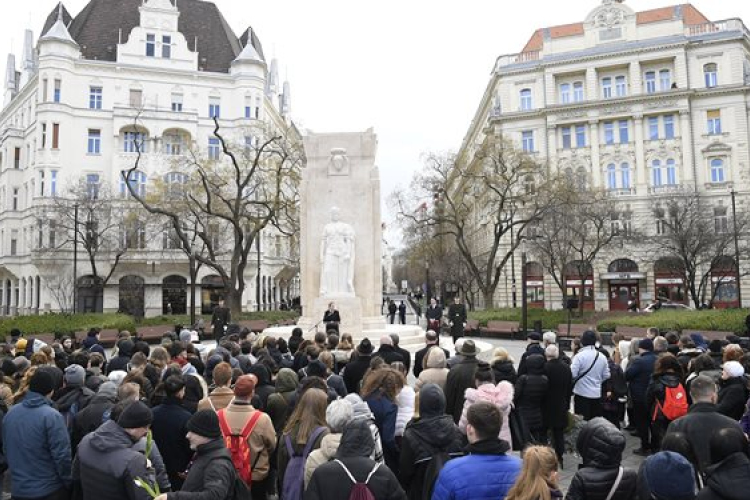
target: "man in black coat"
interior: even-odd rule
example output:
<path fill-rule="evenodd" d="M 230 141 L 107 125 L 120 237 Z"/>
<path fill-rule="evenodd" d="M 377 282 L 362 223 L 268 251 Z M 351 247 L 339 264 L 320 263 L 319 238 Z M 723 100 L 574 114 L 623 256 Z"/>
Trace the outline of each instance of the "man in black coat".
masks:
<path fill-rule="evenodd" d="M 117 386 L 112 382 L 105 382 L 99 387 L 99 391 L 93 396 L 89 404 L 82 410 L 77 413 L 74 423 L 71 440 L 71 445 L 74 450 L 84 437 L 95 430 L 104 422 L 104 413 L 109 413 L 114 406 L 117 400 Z"/>
<path fill-rule="evenodd" d="M 427 322 L 427 328 L 434 331 L 439 334 L 440 330 L 440 324 L 442 317 L 443 312 L 441 307 L 437 303 L 436 298 L 431 298 L 429 307 L 426 310 L 425 315 Z"/>
<path fill-rule="evenodd" d="M 231 321 L 231 312 L 229 308 L 225 307 L 225 303 L 223 299 L 220 299 L 217 306 L 214 308 L 211 321 L 211 326 L 212 326 L 214 338 L 218 344 L 225 333 L 225 328 Z"/>
<path fill-rule="evenodd" d="M 106 372 L 108 376 L 112 371 L 123 371 L 128 372 L 128 366 L 134 350 L 134 344 L 130 339 L 118 341 L 117 347 L 118 349 L 117 356 L 111 359 L 107 365 Z"/>
<path fill-rule="evenodd" d="M 425 340 L 426 346 L 415 353 L 413 372 L 415 377 L 419 377 L 419 375 L 424 368 L 423 363 L 426 355 L 432 347 L 439 347 L 439 338 L 437 332 L 432 330 L 428 330 L 425 335 Z M 445 354 L 446 361 L 450 356 L 449 351 L 441 348 Z"/>
<path fill-rule="evenodd" d="M 168 476 L 174 490 L 179 490 L 182 486 L 184 478 L 182 474 L 187 468 L 193 454 L 190 445 L 185 436 L 187 431 L 187 423 L 192 414 L 181 404 L 185 391 L 185 384 L 182 376 L 172 375 L 164 381 L 164 388 L 166 395 L 164 402 L 153 409 L 153 421 L 152 428 L 154 440 L 162 452 Z"/>
<path fill-rule="evenodd" d="M 355 393 L 359 393 L 360 385 L 365 372 L 369 369 L 373 351 L 373 347 L 369 339 L 364 338 L 357 347 L 357 355 L 355 360 L 354 356 L 347 364 L 343 376 L 346 387 L 349 394 Z"/>
<path fill-rule="evenodd" d="M 389 365 L 394 362 L 400 362 L 405 363 L 405 361 L 400 353 L 397 352 L 392 344 L 392 340 L 390 336 L 385 335 L 380 338 L 380 345 L 379 349 L 374 356 L 380 357 Z"/>
<path fill-rule="evenodd" d="M 568 413 L 570 406 L 570 400 L 572 392 L 572 376 L 570 366 L 560 359 L 558 345 L 551 344 L 545 350 L 546 362 L 544 368 L 548 381 L 548 389 L 543 406 L 544 428 L 552 430 L 553 446 L 562 467 L 565 448 L 564 432 L 568 424 Z"/>
<path fill-rule="evenodd" d="M 394 333 L 389 335 L 392 341 L 393 347 L 396 352 L 401 355 L 407 373 L 409 372 L 411 365 L 411 353 L 404 349 L 399 347 L 400 339 L 398 335 Z"/>
<path fill-rule="evenodd" d="M 653 341 L 649 339 L 642 339 L 639 343 L 639 356 L 632 361 L 625 372 L 625 377 L 629 385 L 630 394 L 633 404 L 633 413 L 634 421 L 641 443 L 641 448 L 636 450 L 637 454 L 648 454 L 650 447 L 650 410 L 646 395 L 652 376 L 657 358 L 653 351 Z"/>
<path fill-rule="evenodd" d="M 460 303 L 460 299 L 457 295 L 454 299 L 454 303 L 449 307 L 448 318 L 451 329 L 451 336 L 453 337 L 454 345 L 458 338 L 463 336 L 467 320 L 467 313 L 465 305 Z"/>
<path fill-rule="evenodd" d="M 401 301 L 398 307 L 399 319 L 400 324 L 405 325 L 406 323 L 406 313 L 407 309 L 405 304 L 404 301 Z"/>
<path fill-rule="evenodd" d="M 458 424 L 462 413 L 465 400 L 465 393 L 466 389 L 475 387 L 475 375 L 478 364 L 476 346 L 472 340 L 466 340 L 461 347 L 458 353 L 462 356 L 461 360 L 451 368 L 448 374 L 445 388 L 446 404 L 446 413 L 453 416 L 454 423 Z"/>
<path fill-rule="evenodd" d="M 388 313 L 390 324 L 394 324 L 396 312 L 397 312 L 398 308 L 394 301 L 393 300 L 389 300 L 388 311 Z"/>
<path fill-rule="evenodd" d="M 716 384 L 711 378 L 705 375 L 699 375 L 692 380 L 690 386 L 690 392 L 693 402 L 686 415 L 670 423 L 667 429 L 667 433 L 681 432 L 685 435 L 692 448 L 697 462 L 694 466 L 705 476 L 707 468 L 711 465 L 712 461 L 710 455 L 710 440 L 713 433 L 721 429 L 733 428 L 742 430 L 737 421 L 719 413 L 716 406 L 717 396 Z"/>
<path fill-rule="evenodd" d="M 542 339 L 540 334 L 536 332 L 529 333 L 527 338 L 529 342 L 520 360 L 517 372 L 519 377 L 527 373 L 526 360 L 528 356 L 536 354 L 545 356 L 545 351 L 541 344 Z"/>

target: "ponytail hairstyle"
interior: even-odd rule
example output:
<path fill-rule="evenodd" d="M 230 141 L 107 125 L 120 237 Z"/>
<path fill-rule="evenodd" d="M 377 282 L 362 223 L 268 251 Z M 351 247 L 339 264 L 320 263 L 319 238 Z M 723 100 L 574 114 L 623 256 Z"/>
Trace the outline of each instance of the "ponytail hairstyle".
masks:
<path fill-rule="evenodd" d="M 506 500 L 551 500 L 550 489 L 558 489 L 557 478 L 552 476 L 558 469 L 558 460 L 556 454 L 551 448 L 543 446 L 529 446 L 524 452 L 522 469 L 514 485 L 507 495 Z"/>

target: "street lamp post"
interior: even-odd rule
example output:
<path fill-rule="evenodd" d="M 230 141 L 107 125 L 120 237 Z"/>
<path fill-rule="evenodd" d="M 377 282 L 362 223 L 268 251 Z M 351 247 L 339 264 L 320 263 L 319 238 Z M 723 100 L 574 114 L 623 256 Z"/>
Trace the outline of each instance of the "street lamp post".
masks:
<path fill-rule="evenodd" d="M 733 219 L 733 231 L 735 255 L 736 277 L 737 294 L 739 307 L 742 308 L 742 302 L 740 272 L 740 257 L 737 227 L 736 208 L 736 192 L 732 188 L 731 192 Z"/>
<path fill-rule="evenodd" d="M 190 260 L 190 273 L 191 281 L 190 288 L 191 292 L 190 311 L 190 321 L 193 328 L 196 323 L 196 300 L 195 296 L 196 288 L 196 277 L 197 279 L 196 260 L 197 256 L 195 250 L 193 250 L 189 258 Z"/>
<path fill-rule="evenodd" d="M 522 241 L 521 260 L 522 270 L 521 268 L 522 288 L 522 331 L 525 336 L 527 334 L 528 312 L 527 285 L 527 269 L 526 265 L 527 263 L 526 244 L 525 239 Z"/>
<path fill-rule="evenodd" d="M 261 309 L 261 234 L 259 231 L 256 235 L 256 263 L 257 267 L 256 272 L 256 309 L 259 313 Z"/>
<path fill-rule="evenodd" d="M 79 205 L 77 202 L 74 206 L 74 244 L 73 267 L 73 313 L 78 312 L 77 299 L 78 292 L 77 287 L 78 248 L 78 229 Z"/>
<path fill-rule="evenodd" d="M 514 229 L 513 224 L 511 219 L 510 235 L 511 255 L 511 280 L 512 302 L 512 306 L 514 309 L 517 308 L 517 292 L 516 283 L 515 260 L 515 252 Z"/>
<path fill-rule="evenodd" d="M 426 291 L 425 289 L 426 300 L 425 305 L 429 304 L 431 298 L 430 275 L 430 266 L 429 261 L 425 261 L 425 283 Z"/>

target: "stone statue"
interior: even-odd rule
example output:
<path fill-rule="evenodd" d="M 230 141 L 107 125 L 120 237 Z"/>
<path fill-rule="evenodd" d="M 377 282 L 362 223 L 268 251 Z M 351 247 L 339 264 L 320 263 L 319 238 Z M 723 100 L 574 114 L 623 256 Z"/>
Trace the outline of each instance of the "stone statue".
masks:
<path fill-rule="evenodd" d="M 331 210 L 331 222 L 325 225 L 321 241 L 320 259 L 321 265 L 320 296 L 354 296 L 353 280 L 355 256 L 355 233 L 351 225 L 339 221 L 339 209 L 334 206 Z"/>

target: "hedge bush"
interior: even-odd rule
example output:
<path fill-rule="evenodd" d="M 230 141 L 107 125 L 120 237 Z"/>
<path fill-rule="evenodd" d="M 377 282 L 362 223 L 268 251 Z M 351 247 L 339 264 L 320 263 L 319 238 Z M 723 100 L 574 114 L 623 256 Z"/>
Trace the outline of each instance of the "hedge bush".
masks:
<path fill-rule="evenodd" d="M 565 310 L 560 310 L 528 309 L 527 320 L 528 328 L 532 329 L 535 321 L 541 320 L 543 330 L 555 330 L 560 324 L 567 323 L 568 319 L 568 312 Z M 516 321 L 521 322 L 521 308 L 508 308 L 506 309 L 498 309 L 468 312 L 469 319 L 478 320 L 481 326 L 486 326 L 489 321 Z M 583 324 L 590 317 L 592 313 L 585 312 L 583 317 L 571 317 L 571 323 L 576 324 Z"/>
<path fill-rule="evenodd" d="M 614 331 L 618 325 L 641 327 L 645 328 L 656 327 L 663 331 L 670 330 L 678 331 L 687 330 L 729 331 L 742 336 L 746 332 L 745 319 L 748 313 L 748 309 L 727 309 L 722 310 L 685 311 L 662 310 L 647 314 L 629 315 L 603 319 L 596 324 L 599 331 Z"/>

